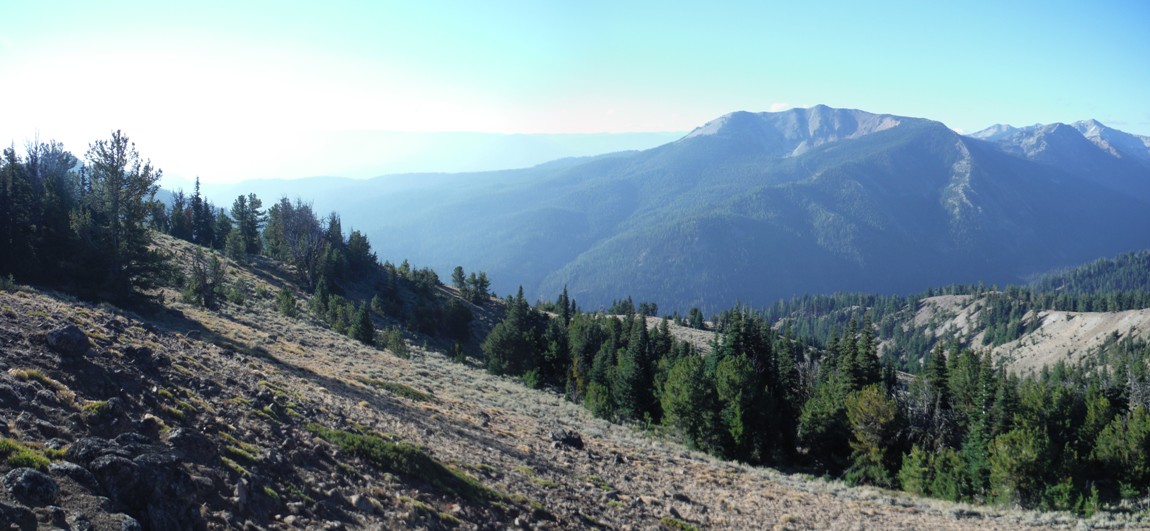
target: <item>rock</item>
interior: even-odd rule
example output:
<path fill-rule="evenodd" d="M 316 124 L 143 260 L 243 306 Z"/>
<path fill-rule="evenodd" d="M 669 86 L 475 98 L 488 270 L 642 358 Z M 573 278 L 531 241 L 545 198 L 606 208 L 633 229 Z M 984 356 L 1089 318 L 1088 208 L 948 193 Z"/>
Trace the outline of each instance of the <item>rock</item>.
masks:
<path fill-rule="evenodd" d="M 49 466 L 49 473 L 59 477 L 66 477 L 71 479 L 80 485 L 90 489 L 97 489 L 99 485 L 94 475 L 85 468 L 71 462 L 65 461 L 53 463 Z"/>
<path fill-rule="evenodd" d="M 50 505 L 46 507 L 39 508 L 34 511 L 38 516 L 39 522 L 49 523 L 52 527 L 57 529 L 62 528 L 67 525 L 66 518 L 66 513 L 64 509 L 58 506 Z"/>
<path fill-rule="evenodd" d="M 576 449 L 582 450 L 584 447 L 584 443 L 579 433 L 569 430 L 559 429 L 550 432 L 550 438 L 551 440 Z"/>
<path fill-rule="evenodd" d="M 959 508 L 952 511 L 951 516 L 955 519 L 977 518 L 981 518 L 982 515 L 980 513 Z"/>
<path fill-rule="evenodd" d="M 142 499 L 143 493 L 139 483 L 139 466 L 134 462 L 124 457 L 116 455 L 104 455 L 93 460 L 89 468 L 98 481 L 104 494 L 116 502 L 129 506 L 135 506 L 147 500 Z"/>
<path fill-rule="evenodd" d="M 0 406 L 7 408 L 14 408 L 20 405 L 23 400 L 21 396 L 13 386 L 6 383 L 0 383 Z"/>
<path fill-rule="evenodd" d="M 28 411 L 23 411 L 16 419 L 14 423 L 16 429 L 25 434 L 34 434 L 39 435 L 39 438 L 50 438 L 58 436 L 60 432 L 57 426 L 50 422 L 41 419 L 32 414 Z"/>
<path fill-rule="evenodd" d="M 93 531 L 95 528 L 87 516 L 80 514 L 74 514 L 69 516 L 66 521 L 67 527 L 61 526 L 66 529 L 70 529 L 74 531 Z"/>
<path fill-rule="evenodd" d="M 170 431 L 166 441 L 174 450 L 186 460 L 199 461 L 205 461 L 215 456 L 217 452 L 215 444 L 207 437 L 197 432 L 179 427 Z"/>
<path fill-rule="evenodd" d="M 245 479 L 241 479 L 237 484 L 234 491 L 234 495 L 238 512 L 243 513 L 246 511 L 250 501 L 250 491 L 249 482 Z"/>
<path fill-rule="evenodd" d="M 121 520 L 120 531 L 142 531 L 142 527 L 138 521 L 130 516 L 125 514 L 120 514 Z"/>
<path fill-rule="evenodd" d="M 6 529 L 17 529 L 21 531 L 35 531 L 38 527 L 37 520 L 33 512 L 28 508 L 23 505 L 0 502 L 0 521 L 6 525 Z"/>
<path fill-rule="evenodd" d="M 35 404 L 45 407 L 52 407 L 58 405 L 58 400 L 55 393 L 45 389 L 42 389 L 37 392 L 33 400 Z"/>
<path fill-rule="evenodd" d="M 363 495 L 356 494 L 349 498 L 349 504 L 358 511 L 365 513 L 370 513 L 375 509 L 368 497 Z"/>
<path fill-rule="evenodd" d="M 46 505 L 53 502 L 59 489 L 57 484 L 50 476 L 32 468 L 21 467 L 14 469 L 4 476 L 2 481 L 4 485 L 12 495 L 21 501 L 35 505 Z"/>
<path fill-rule="evenodd" d="M 113 446 L 111 442 L 105 439 L 97 437 L 86 437 L 78 440 L 71 445 L 67 451 L 65 456 L 68 461 L 84 466 L 88 466 L 94 460 L 107 452 Z"/>
<path fill-rule="evenodd" d="M 48 332 L 47 337 L 47 344 L 53 351 L 63 356 L 71 358 L 79 357 L 86 353 L 90 346 L 88 337 L 79 328 L 74 325 L 68 325 Z"/>
<path fill-rule="evenodd" d="M 677 492 L 672 495 L 672 497 L 674 500 L 687 503 L 691 503 L 690 499 L 687 495 L 682 493 Z"/>

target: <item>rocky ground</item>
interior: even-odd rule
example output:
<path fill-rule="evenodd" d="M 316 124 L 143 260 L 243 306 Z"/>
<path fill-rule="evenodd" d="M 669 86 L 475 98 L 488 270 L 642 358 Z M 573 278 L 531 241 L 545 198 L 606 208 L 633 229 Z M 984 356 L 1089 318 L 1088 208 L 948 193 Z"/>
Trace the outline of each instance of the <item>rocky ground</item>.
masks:
<path fill-rule="evenodd" d="M 245 280 L 248 299 L 213 312 L 177 302 L 175 293 L 163 293 L 167 304 L 132 313 L 23 288 L 0 295 L 0 529 L 404 528 L 817 529 L 990 529 L 1146 525 L 1130 514 L 1105 514 L 1084 522 L 1064 514 L 1046 514 L 958 505 L 723 462 L 689 451 L 658 434 L 591 418 L 583 409 L 546 392 L 534 391 L 414 345 L 408 359 L 355 343 L 303 318 L 289 319 L 273 311 L 274 292 L 285 282 L 273 269 L 233 270 L 228 275 Z"/>

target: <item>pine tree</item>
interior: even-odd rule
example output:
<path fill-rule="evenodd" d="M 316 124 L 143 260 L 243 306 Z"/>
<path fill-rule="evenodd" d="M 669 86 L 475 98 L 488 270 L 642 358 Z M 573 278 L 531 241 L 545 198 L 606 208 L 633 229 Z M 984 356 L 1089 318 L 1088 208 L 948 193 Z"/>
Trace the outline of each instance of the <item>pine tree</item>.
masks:
<path fill-rule="evenodd" d="M 81 260 L 89 277 L 79 285 L 89 287 L 89 291 L 116 300 L 123 300 L 131 294 L 134 288 L 151 286 L 165 266 L 165 257 L 147 247 L 150 241 L 146 222 L 161 174 L 149 161 L 141 159 L 134 145 L 119 131 L 114 131 L 110 139 L 97 141 L 90 145 L 83 170 L 86 189 L 81 199 L 81 208 L 73 218 L 73 228 L 85 246 Z"/>
<path fill-rule="evenodd" d="M 357 307 L 353 320 L 348 330 L 348 336 L 353 339 L 370 346 L 374 346 L 375 342 L 375 328 L 370 314 L 370 310 L 367 304 L 362 304 Z"/>

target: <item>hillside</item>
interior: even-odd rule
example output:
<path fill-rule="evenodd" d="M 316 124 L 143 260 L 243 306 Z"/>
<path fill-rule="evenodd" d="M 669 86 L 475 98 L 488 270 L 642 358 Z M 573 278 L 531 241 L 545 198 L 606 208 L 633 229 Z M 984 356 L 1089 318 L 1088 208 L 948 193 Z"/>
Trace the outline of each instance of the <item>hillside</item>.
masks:
<path fill-rule="evenodd" d="M 1061 361 L 1070 364 L 1079 364 L 1108 344 L 1120 339 L 1141 340 L 1150 339 L 1150 308 L 1115 312 L 1078 312 L 1054 310 L 1029 311 L 1022 317 L 1021 325 L 1029 331 L 1015 339 L 989 348 L 990 353 L 1017 373 L 1033 373 Z M 960 340 L 976 346 L 984 345 L 987 331 L 978 325 L 982 309 L 986 302 L 983 298 L 971 296 L 945 295 L 921 299 L 913 321 L 916 326 L 923 327 L 929 334 L 944 340 Z"/>
<path fill-rule="evenodd" d="M 625 426 L 594 419 L 580 406 L 449 360 L 443 354 L 416 346 L 427 340 L 411 335 L 409 358 L 356 343 L 305 317 L 289 318 L 276 311 L 275 292 L 288 283 L 288 272 L 265 260 L 255 269 L 229 262 L 227 283 L 248 286 L 242 303 L 224 302 L 215 312 L 184 303 L 170 287 L 154 293 L 167 302 L 133 313 L 24 287 L 0 291 L 0 407 L 6 460 L 0 463 L 0 523 L 20 529 L 43 527 L 110 529 L 286 528 L 638 528 L 698 526 L 708 528 L 833 528 L 936 529 L 1058 527 L 1077 525 L 1073 517 L 956 505 L 718 461 Z M 187 267 L 193 246 L 164 237 L 160 241 Z M 1097 516 L 1090 524 L 1119 525 L 1124 515 Z"/>
<path fill-rule="evenodd" d="M 310 198 L 319 211 L 339 210 L 345 223 L 366 233 L 388 257 L 409 259 L 444 272 L 461 263 L 491 273 L 496 293 L 512 293 L 521 284 L 530 299 L 552 299 L 565 286 L 585 308 L 601 308 L 620 295 L 658 302 L 666 309 L 683 312 L 696 305 L 711 313 L 739 302 L 760 306 L 807 293 L 857 292 L 910 293 L 956 283 L 1016 284 L 1037 273 L 1150 246 L 1145 227 L 1150 225 L 1150 170 L 1144 140 L 1092 122 L 1018 129 L 1005 126 L 967 137 L 930 120 L 818 106 L 775 113 L 734 113 L 712 120 L 679 140 L 648 150 L 561 161 L 526 169 L 480 173 L 389 176 L 367 181 L 333 180 L 244 182 L 256 193 Z"/>

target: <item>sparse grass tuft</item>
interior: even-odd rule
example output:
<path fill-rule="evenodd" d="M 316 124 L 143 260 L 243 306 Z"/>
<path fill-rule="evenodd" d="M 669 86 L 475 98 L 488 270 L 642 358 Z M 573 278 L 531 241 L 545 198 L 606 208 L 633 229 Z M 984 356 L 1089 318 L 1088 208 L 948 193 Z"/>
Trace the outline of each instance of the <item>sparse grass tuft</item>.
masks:
<path fill-rule="evenodd" d="M 469 500 L 478 502 L 502 498 L 502 496 L 484 486 L 476 480 L 435 460 L 420 448 L 411 444 L 390 442 L 377 435 L 368 435 L 326 428 L 312 423 L 307 429 L 322 438 L 337 445 L 343 451 L 363 459 L 379 469 L 417 480 L 425 481 L 440 489 L 444 490 Z"/>
<path fill-rule="evenodd" d="M 391 394 L 409 399 L 415 401 L 424 402 L 439 403 L 438 398 L 431 394 L 401 383 L 387 381 L 379 379 L 364 377 L 360 377 L 359 381 L 374 388 L 383 390 Z"/>
<path fill-rule="evenodd" d="M 242 476 L 249 476 L 251 475 L 250 471 L 235 461 L 225 456 L 220 457 L 222 463 L 229 468 L 238 474 Z"/>
<path fill-rule="evenodd" d="M 71 403 L 75 401 L 76 395 L 65 385 L 60 382 L 49 377 L 41 371 L 37 369 L 23 369 L 13 368 L 8 371 L 9 375 L 24 381 L 36 381 L 49 388 L 55 390 L 57 398 L 65 402 Z"/>
<path fill-rule="evenodd" d="M 92 417 L 100 417 L 111 412 L 111 406 L 108 401 L 90 401 L 82 406 L 82 412 Z"/>
<path fill-rule="evenodd" d="M 669 516 L 661 519 L 660 522 L 661 526 L 666 529 L 676 531 L 697 531 L 697 527 L 689 523 L 674 517 Z"/>
<path fill-rule="evenodd" d="M 613 487 L 604 479 L 597 475 L 592 475 L 587 478 L 587 481 L 596 487 L 600 489 L 608 491 L 613 490 Z"/>
<path fill-rule="evenodd" d="M 46 471 L 50 463 L 50 459 L 41 452 L 12 439 L 4 438 L 0 440 L 0 458 L 4 459 L 7 464 L 14 468 L 23 467 L 32 468 L 43 471 Z"/>

